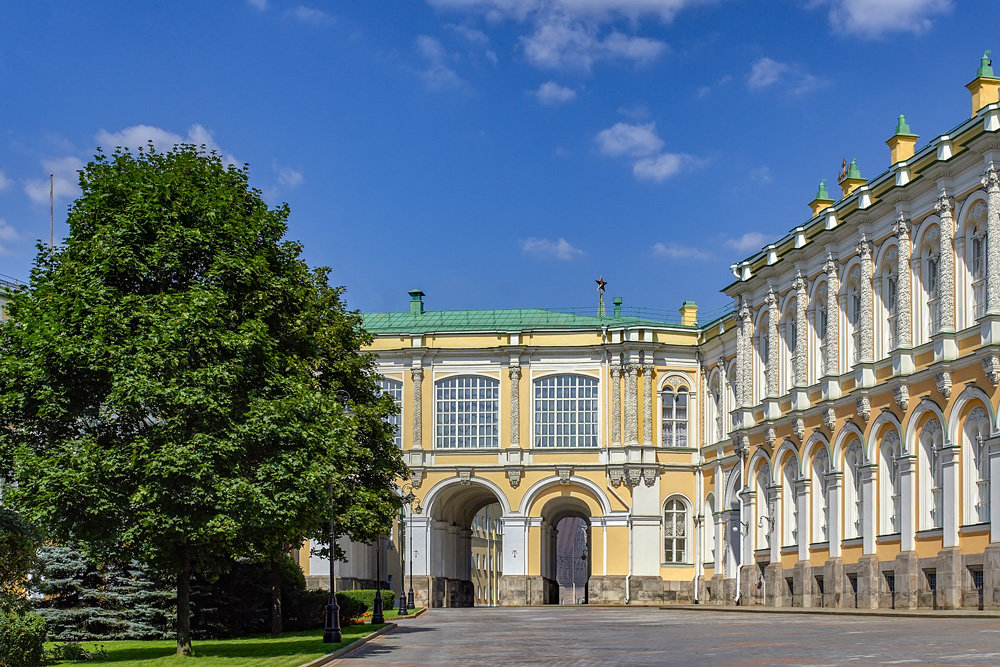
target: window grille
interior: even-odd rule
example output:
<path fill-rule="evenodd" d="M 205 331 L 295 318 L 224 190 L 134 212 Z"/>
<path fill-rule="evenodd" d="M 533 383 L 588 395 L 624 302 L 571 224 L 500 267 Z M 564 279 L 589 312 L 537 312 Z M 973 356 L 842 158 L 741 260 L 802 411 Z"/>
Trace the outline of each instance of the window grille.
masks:
<path fill-rule="evenodd" d="M 499 400 L 499 380 L 480 376 L 460 376 L 442 380 L 436 384 L 436 448 L 485 448 L 498 446 Z"/>
<path fill-rule="evenodd" d="M 534 384 L 534 443 L 536 447 L 596 447 L 598 443 L 598 381 L 594 378 L 577 375 L 555 375 L 536 380 Z"/>
<path fill-rule="evenodd" d="M 676 390 L 671 388 L 661 392 L 662 404 L 662 443 L 664 447 L 688 447 L 688 391 L 684 387 Z"/>

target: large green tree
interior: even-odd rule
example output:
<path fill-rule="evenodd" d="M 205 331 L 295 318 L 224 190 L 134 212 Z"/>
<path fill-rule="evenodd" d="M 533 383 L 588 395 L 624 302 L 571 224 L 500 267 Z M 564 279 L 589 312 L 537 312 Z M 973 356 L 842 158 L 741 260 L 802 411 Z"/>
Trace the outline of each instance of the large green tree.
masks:
<path fill-rule="evenodd" d="M 405 470 L 385 419 L 395 407 L 377 391 L 373 358 L 361 351 L 371 338 L 362 330 L 360 314 L 346 310 L 340 288 L 329 286 L 327 269 L 309 270 L 298 243 L 285 240 L 288 206 L 270 208 L 248 181 L 248 169 L 224 164 L 218 155 L 190 145 L 160 153 L 151 146 L 141 151 L 98 155 L 80 171 L 81 195 L 69 209 L 69 238 L 51 254 L 40 246 L 28 289 L 13 295 L 8 309 L 12 324 L 0 325 L 0 423 L 0 448 L 13 452 L 17 482 L 15 500 L 27 515 L 58 539 L 76 540 L 95 556 L 141 560 L 177 580 L 177 653 L 190 654 L 190 586 L 192 570 L 209 571 L 224 559 L 257 551 L 273 558 L 275 542 L 282 547 L 319 530 L 328 512 L 330 482 L 348 534 L 367 535 L 389 525 L 394 505 L 391 481 Z"/>

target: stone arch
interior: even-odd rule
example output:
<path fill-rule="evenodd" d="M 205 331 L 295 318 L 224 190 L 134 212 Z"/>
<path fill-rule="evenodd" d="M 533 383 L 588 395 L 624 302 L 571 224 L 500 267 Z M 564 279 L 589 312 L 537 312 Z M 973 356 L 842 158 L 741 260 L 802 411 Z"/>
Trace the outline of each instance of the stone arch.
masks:
<path fill-rule="evenodd" d="M 557 476 L 548 477 L 536 482 L 527 489 L 519 505 L 519 513 L 528 516 L 540 516 L 532 512 L 540 497 L 547 489 L 558 486 L 575 487 L 579 490 L 586 490 L 588 496 L 594 503 L 594 509 L 600 509 L 599 513 L 594 512 L 594 516 L 607 516 L 613 512 L 608 497 L 597 484 L 585 478 L 572 475 L 565 481 Z"/>
<path fill-rule="evenodd" d="M 802 450 L 799 473 L 805 475 L 808 473 L 808 468 L 819 447 L 825 448 L 828 457 L 832 460 L 832 454 L 829 442 L 825 435 L 819 432 L 814 432 L 807 440 Z"/>
<path fill-rule="evenodd" d="M 916 443 L 916 438 L 918 427 L 927 419 L 925 415 L 929 413 L 933 414 L 938 420 L 945 434 L 949 434 L 948 423 L 941 409 L 936 402 L 929 398 L 924 397 L 912 412 L 907 422 L 904 430 L 905 436 L 902 444 L 904 453 L 911 454 L 917 454 Z"/>
<path fill-rule="evenodd" d="M 421 513 L 427 516 L 432 516 L 435 506 L 445 501 L 445 496 L 451 496 L 448 492 L 456 487 L 483 487 L 491 492 L 501 506 L 504 515 L 512 514 L 509 500 L 501 487 L 488 479 L 473 475 L 466 484 L 458 477 L 451 477 L 438 482 L 427 491 L 422 502 Z"/>
<path fill-rule="evenodd" d="M 782 444 L 777 450 L 772 458 L 772 470 L 776 471 L 783 469 L 785 463 L 785 459 L 790 455 L 794 457 L 797 472 L 801 475 L 802 467 L 801 460 L 798 449 L 794 442 L 790 439 L 786 438 Z M 779 479 L 775 472 L 775 480 Z"/>
<path fill-rule="evenodd" d="M 839 430 L 834 440 L 831 458 L 831 464 L 834 470 L 845 471 L 844 464 L 844 455 L 848 446 L 856 439 L 862 443 L 862 452 L 864 455 L 864 449 L 863 444 L 865 440 L 863 430 L 853 422 L 849 422 Z"/>
<path fill-rule="evenodd" d="M 875 419 L 869 431 L 868 438 L 862 440 L 865 448 L 865 458 L 866 462 L 873 462 L 877 460 L 876 456 L 880 439 L 881 432 L 885 430 L 885 425 L 890 423 L 895 430 L 898 437 L 901 437 L 902 428 L 899 420 L 893 412 L 885 410 Z"/>
<path fill-rule="evenodd" d="M 773 478 L 770 474 L 770 469 L 771 458 L 764 447 L 758 446 L 750 458 L 748 466 L 748 479 L 754 479 L 761 467 L 765 465 L 769 467 L 769 482 L 773 483 Z"/>
<path fill-rule="evenodd" d="M 961 426 L 961 418 L 967 407 L 972 402 L 979 401 L 989 416 L 990 427 L 991 433 L 998 430 L 997 416 L 987 392 L 978 387 L 972 386 L 965 388 L 953 402 L 948 414 L 948 421 L 941 424 L 948 424 L 947 434 L 950 442 L 957 443 Z"/>

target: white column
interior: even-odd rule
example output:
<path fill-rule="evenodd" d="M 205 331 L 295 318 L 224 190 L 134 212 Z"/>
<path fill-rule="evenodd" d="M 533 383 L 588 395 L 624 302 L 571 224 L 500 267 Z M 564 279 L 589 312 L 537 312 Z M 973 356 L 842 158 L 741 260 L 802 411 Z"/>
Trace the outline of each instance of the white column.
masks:
<path fill-rule="evenodd" d="M 519 365 L 512 366 L 508 369 L 511 386 L 510 427 L 510 448 L 520 448 L 519 436 L 520 432 L 519 403 L 519 383 L 521 376 L 521 369 Z"/>
<path fill-rule="evenodd" d="M 618 363 L 612 363 L 610 367 L 611 387 L 611 441 L 612 445 L 620 445 L 622 441 L 621 436 L 621 408 L 620 404 L 621 384 L 620 380 L 622 371 L 622 366 Z"/>
<path fill-rule="evenodd" d="M 808 342 L 807 301 L 807 291 L 805 279 L 799 274 L 793 282 L 793 286 L 796 291 L 796 307 L 795 318 L 796 344 L 794 352 L 794 379 L 796 387 L 804 387 L 808 385 Z"/>
<path fill-rule="evenodd" d="M 1000 175 L 994 162 L 989 162 L 982 183 L 986 187 L 988 208 L 987 223 L 987 314 L 1000 314 Z"/>
<path fill-rule="evenodd" d="M 811 481 L 807 478 L 803 478 L 797 481 L 795 490 L 798 515 L 798 560 L 809 560 L 809 547 L 811 536 L 811 514 L 809 505 Z"/>
<path fill-rule="evenodd" d="M 939 331 L 950 332 L 955 331 L 955 282 L 954 259 L 954 236 L 953 205 L 943 188 L 934 207 L 940 217 L 939 251 L 940 255 L 938 268 L 939 276 L 939 296 L 940 324 Z"/>
<path fill-rule="evenodd" d="M 940 451 L 943 481 L 942 493 L 943 497 L 943 547 L 950 547 L 957 546 L 958 542 L 959 512 L 959 499 L 960 447 L 946 441 Z"/>
<path fill-rule="evenodd" d="M 842 492 L 844 476 L 842 472 L 834 471 L 827 473 L 828 487 L 827 505 L 828 509 L 828 528 L 829 558 L 835 558 L 840 557 L 842 552 L 841 542 L 842 538 Z"/>
<path fill-rule="evenodd" d="M 909 349 L 912 345 L 911 325 L 912 321 L 911 308 L 911 282 L 912 278 L 911 257 L 910 221 L 901 212 L 894 226 L 894 232 L 898 240 L 897 265 L 897 301 L 896 305 L 897 319 L 896 325 L 897 335 L 893 345 L 893 349 Z"/>
<path fill-rule="evenodd" d="M 750 564 L 754 562 L 754 556 L 756 533 L 754 521 L 754 505 L 756 497 L 756 492 L 747 489 L 740 494 L 741 504 L 741 512 L 742 520 L 746 526 L 743 530 L 743 536 L 742 547 L 743 553 L 742 562 L 745 564 Z"/>
<path fill-rule="evenodd" d="M 987 439 L 987 447 L 989 460 L 990 480 L 990 543 L 1000 543 L 1000 436 L 992 436 Z"/>
<path fill-rule="evenodd" d="M 653 444 L 653 409 L 652 380 L 653 372 L 655 367 L 653 363 L 648 362 L 642 365 L 643 375 L 643 405 L 644 427 L 643 440 L 644 444 L 649 445 Z M 690 404 L 688 410 L 692 410 Z"/>
<path fill-rule="evenodd" d="M 740 310 L 740 323 L 737 341 L 737 402 L 739 407 L 750 407 L 752 399 L 752 372 L 751 368 L 752 342 L 752 335 L 753 327 L 750 307 L 744 302 Z"/>
<path fill-rule="evenodd" d="M 768 355 L 766 360 L 767 370 L 766 384 L 768 397 L 779 397 L 779 342 L 778 327 L 779 313 L 777 297 L 773 290 L 768 293 L 766 300 L 768 311 L 768 328 L 766 333 L 768 342 Z"/>
<path fill-rule="evenodd" d="M 714 566 L 715 570 L 715 574 L 724 574 L 725 539 L 724 522 L 724 513 L 721 511 L 716 511 L 713 516 L 714 528 L 714 553 L 715 561 Z"/>
<path fill-rule="evenodd" d="M 413 403 L 414 407 L 413 418 L 413 431 L 412 444 L 411 448 L 417 450 L 422 449 L 422 392 L 423 368 L 411 368 L 411 375 L 413 383 Z"/>
<path fill-rule="evenodd" d="M 407 535 L 408 545 L 412 559 L 412 568 L 407 562 L 408 569 L 412 569 L 414 575 L 429 575 L 428 547 L 430 539 L 431 521 L 425 516 L 414 515 L 408 522 L 408 531 Z"/>
<path fill-rule="evenodd" d="M 523 575 L 527 574 L 526 534 L 527 520 L 524 516 L 503 516 L 501 520 L 502 542 L 502 573 L 506 575 Z"/>
<path fill-rule="evenodd" d="M 876 533 L 875 516 L 876 497 L 875 492 L 875 483 L 877 472 L 877 464 L 863 466 L 860 470 L 860 478 L 862 506 L 862 532 L 863 554 L 875 554 L 875 537 Z"/>
<path fill-rule="evenodd" d="M 860 287 L 861 307 L 859 327 L 860 331 L 860 343 L 859 358 L 861 362 L 874 362 L 874 313 L 872 244 L 863 235 L 857 247 L 861 262 L 861 283 Z"/>
<path fill-rule="evenodd" d="M 782 500 L 783 488 L 779 485 L 775 485 L 768 488 L 770 502 L 768 506 L 768 514 L 771 518 L 769 539 L 770 541 L 770 563 L 780 563 L 781 557 L 782 529 L 780 511 L 782 504 Z"/>
<path fill-rule="evenodd" d="M 626 366 L 625 415 L 626 444 L 634 446 L 638 444 L 638 399 L 637 376 L 639 364 L 635 363 L 630 363 Z"/>
<path fill-rule="evenodd" d="M 915 485 L 916 477 L 915 473 L 916 459 L 915 455 L 904 454 L 897 459 L 898 463 L 900 482 L 900 531 L 901 535 L 900 546 L 900 551 L 912 551 L 915 547 L 915 496 L 916 490 Z"/>
<path fill-rule="evenodd" d="M 840 322 L 838 265 L 836 260 L 830 255 L 824 265 L 824 269 L 827 276 L 827 317 L 826 340 L 826 357 L 825 364 L 826 376 L 833 377 L 840 374 L 839 357 L 839 326 Z"/>

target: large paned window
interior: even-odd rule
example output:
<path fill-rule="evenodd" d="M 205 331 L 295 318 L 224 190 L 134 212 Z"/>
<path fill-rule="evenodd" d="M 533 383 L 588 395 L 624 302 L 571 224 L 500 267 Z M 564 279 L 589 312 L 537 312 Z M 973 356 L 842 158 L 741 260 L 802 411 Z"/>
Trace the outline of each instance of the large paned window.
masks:
<path fill-rule="evenodd" d="M 844 537 L 848 540 L 862 536 L 863 498 L 861 483 L 861 471 L 863 464 L 863 456 L 860 441 L 856 440 L 848 448 L 845 456 L 844 507 Z"/>
<path fill-rule="evenodd" d="M 578 375 L 553 375 L 534 381 L 534 443 L 536 447 L 596 447 L 598 443 L 598 381 L 594 378 Z"/>
<path fill-rule="evenodd" d="M 898 460 L 901 454 L 900 441 L 898 433 L 894 428 L 883 438 L 880 450 L 879 475 L 878 483 L 879 491 L 879 534 L 891 534 L 900 532 L 901 490 L 901 480 Z"/>
<path fill-rule="evenodd" d="M 920 448 L 919 462 L 920 466 L 920 498 L 918 504 L 920 508 L 920 529 L 942 528 L 943 524 L 943 469 L 941 463 L 942 428 L 939 421 L 935 418 L 929 420 L 922 428 L 919 436 Z"/>
<path fill-rule="evenodd" d="M 963 236 L 965 255 L 964 259 L 965 273 L 966 306 L 964 326 L 969 326 L 985 313 L 986 301 L 987 243 L 987 207 L 983 201 L 977 201 L 971 208 L 965 219 Z"/>
<path fill-rule="evenodd" d="M 783 546 L 792 546 L 798 544 L 798 505 L 796 497 L 796 481 L 797 477 L 794 456 L 786 462 L 783 469 L 782 510 L 782 540 Z"/>
<path fill-rule="evenodd" d="M 486 448 L 498 446 L 499 401 L 499 380 L 480 376 L 458 376 L 436 382 L 436 448 Z"/>
<path fill-rule="evenodd" d="M 670 498 L 664 506 L 664 563 L 686 563 L 687 525 L 687 507 L 685 502 L 678 498 Z"/>
<path fill-rule="evenodd" d="M 968 524 L 987 523 L 990 519 L 990 471 L 986 438 L 989 433 L 989 416 L 983 407 L 977 406 L 971 410 L 962 427 L 963 447 L 962 455 L 964 476 L 964 522 Z"/>
<path fill-rule="evenodd" d="M 387 418 L 388 423 L 392 426 L 394 436 L 394 442 L 398 448 L 402 448 L 401 421 L 401 415 L 403 395 L 403 383 L 393 379 L 383 377 L 378 380 L 378 386 L 382 393 L 387 394 L 392 397 L 396 405 L 397 412 Z"/>
<path fill-rule="evenodd" d="M 812 541 L 817 542 L 826 542 L 829 538 L 829 508 L 828 504 L 829 490 L 829 483 L 827 476 L 829 469 L 829 459 L 826 449 L 822 448 L 814 456 L 812 468 L 812 505 L 813 509 L 812 526 Z"/>
<path fill-rule="evenodd" d="M 688 416 L 689 394 L 687 389 L 683 387 L 675 388 L 669 387 L 661 392 L 662 410 L 662 446 L 667 447 L 688 447 Z"/>

